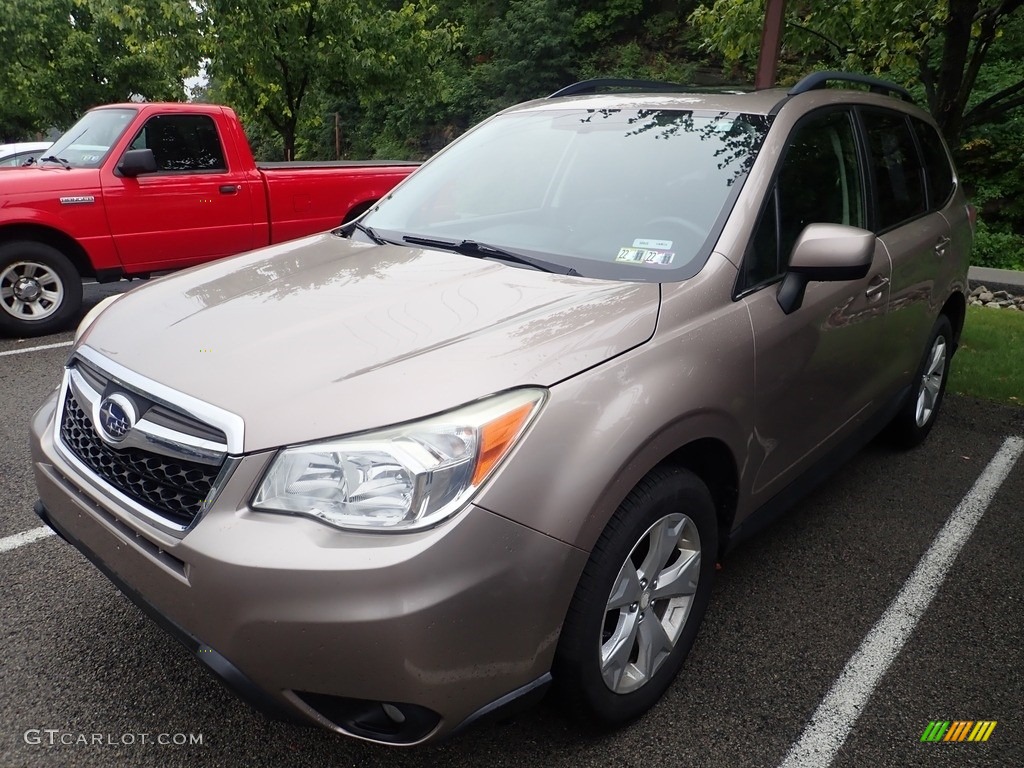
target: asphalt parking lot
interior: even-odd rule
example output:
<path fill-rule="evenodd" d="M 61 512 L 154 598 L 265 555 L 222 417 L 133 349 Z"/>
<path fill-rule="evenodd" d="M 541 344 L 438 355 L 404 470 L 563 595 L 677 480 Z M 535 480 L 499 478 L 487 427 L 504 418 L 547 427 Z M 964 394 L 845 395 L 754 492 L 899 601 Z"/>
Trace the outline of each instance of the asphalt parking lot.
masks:
<path fill-rule="evenodd" d="M 29 543 L 9 538 L 40 527 L 31 509 L 36 499 L 27 448 L 28 416 L 57 383 L 71 333 L 24 341 L 0 338 L 0 625 L 4 644 L 0 660 L 0 766 L 361 766 L 609 766 L 668 767 L 879 766 L 1024 766 L 1024 457 L 996 484 L 985 468 L 1024 435 L 1024 410 L 949 396 L 937 427 L 922 448 L 902 454 L 875 443 L 773 527 L 729 554 L 718 573 L 711 608 L 683 673 L 661 703 L 640 721 L 616 733 L 580 728 L 553 698 L 508 722 L 480 727 L 440 746 L 402 751 L 369 746 L 320 731 L 268 722 L 224 691 L 182 647 L 156 627 L 75 550 L 52 535 Z M 921 742 L 921 734 L 934 721 L 996 721 L 988 742 Z M 838 701 L 854 712 L 844 725 L 833 723 L 823 702 Z M 87 304 L 127 285 L 87 287 Z M 894 601 L 921 584 L 902 611 L 886 612 Z M 931 568 L 936 551 L 949 570 Z M 842 726 L 850 732 L 833 747 Z"/>

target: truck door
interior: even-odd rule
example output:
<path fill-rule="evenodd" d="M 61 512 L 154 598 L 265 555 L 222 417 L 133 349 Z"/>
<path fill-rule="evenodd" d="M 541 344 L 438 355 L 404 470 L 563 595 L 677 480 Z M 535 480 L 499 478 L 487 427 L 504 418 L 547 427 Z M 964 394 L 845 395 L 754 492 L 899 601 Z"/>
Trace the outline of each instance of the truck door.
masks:
<path fill-rule="evenodd" d="M 257 245 L 253 218 L 251 180 L 244 169 L 229 167 L 216 123 L 210 115 L 169 113 L 151 116 L 138 131 L 128 149 L 152 149 L 159 171 L 127 179 L 116 172 L 116 162 L 104 176 L 104 201 L 109 224 L 122 262 L 129 273 L 182 267 L 251 249 Z"/>

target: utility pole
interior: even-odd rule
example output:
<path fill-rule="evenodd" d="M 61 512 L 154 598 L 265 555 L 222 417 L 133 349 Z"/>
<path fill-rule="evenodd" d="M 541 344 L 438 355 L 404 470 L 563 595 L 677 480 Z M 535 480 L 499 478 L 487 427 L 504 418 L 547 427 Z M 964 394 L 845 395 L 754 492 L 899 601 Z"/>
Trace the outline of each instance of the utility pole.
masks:
<path fill-rule="evenodd" d="M 755 90 L 771 88 L 775 85 L 780 50 L 786 0 L 766 0 L 766 9 L 759 57 L 755 81 Z"/>

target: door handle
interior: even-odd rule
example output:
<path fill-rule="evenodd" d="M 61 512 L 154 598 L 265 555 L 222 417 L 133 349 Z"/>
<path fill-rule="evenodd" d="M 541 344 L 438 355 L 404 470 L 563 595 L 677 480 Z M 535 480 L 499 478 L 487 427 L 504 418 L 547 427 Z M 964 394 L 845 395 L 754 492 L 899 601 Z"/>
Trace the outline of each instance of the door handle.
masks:
<path fill-rule="evenodd" d="M 235 194 L 239 189 L 239 185 L 221 185 L 219 188 L 220 193 L 226 195 Z"/>
<path fill-rule="evenodd" d="M 940 257 L 944 257 L 951 240 L 948 236 L 942 236 L 937 241 L 934 248 L 936 256 Z"/>
<path fill-rule="evenodd" d="M 877 281 L 865 290 L 865 296 L 869 299 L 873 299 L 884 290 L 886 286 L 890 283 L 890 279 L 887 277 L 879 277 Z"/>

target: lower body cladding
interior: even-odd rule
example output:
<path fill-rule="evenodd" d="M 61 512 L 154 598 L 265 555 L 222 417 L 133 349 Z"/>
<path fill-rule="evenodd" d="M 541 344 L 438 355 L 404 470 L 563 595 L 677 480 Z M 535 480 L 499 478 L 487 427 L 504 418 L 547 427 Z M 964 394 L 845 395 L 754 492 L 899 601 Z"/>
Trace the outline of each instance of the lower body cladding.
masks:
<path fill-rule="evenodd" d="M 253 512 L 244 505 L 270 454 L 243 459 L 205 516 L 180 540 L 154 530 L 117 505 L 68 463 L 54 445 L 52 397 L 33 418 L 33 462 L 41 500 L 36 510 L 47 523 L 104 571 L 123 591 L 180 640 L 236 693 L 271 716 L 311 721 L 347 735 L 378 742 L 410 745 L 436 740 L 494 710 L 541 693 L 548 680 L 560 628 L 587 554 L 562 542 L 472 505 L 444 525 L 421 533 L 389 535 L 348 533 L 302 518 Z"/>

